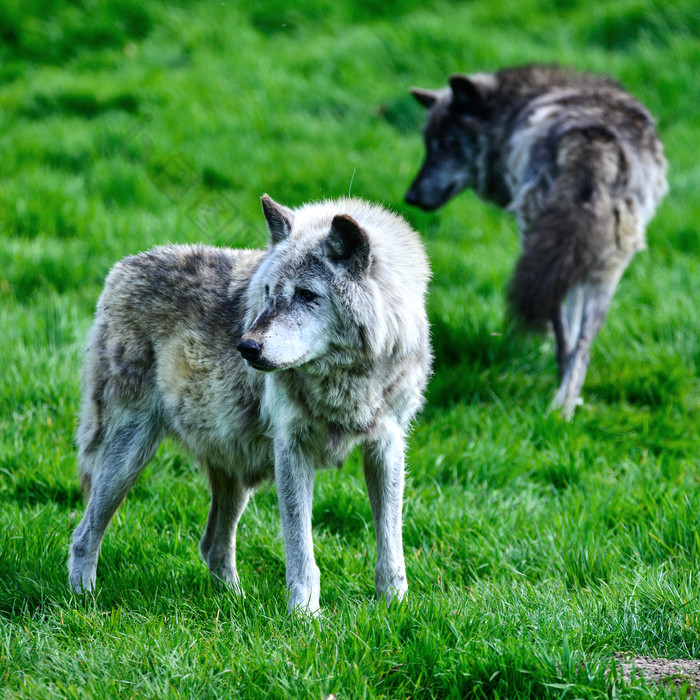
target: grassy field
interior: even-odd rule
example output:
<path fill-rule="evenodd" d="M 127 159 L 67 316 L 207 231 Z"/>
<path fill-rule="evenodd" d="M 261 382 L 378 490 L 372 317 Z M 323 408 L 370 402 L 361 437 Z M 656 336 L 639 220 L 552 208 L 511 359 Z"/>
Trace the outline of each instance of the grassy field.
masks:
<path fill-rule="evenodd" d="M 142 3 L 136 0 L 9 0 L 0 6 L 0 684 L 1 697 L 111 697 L 490 698 L 663 697 L 671 691 L 625 682 L 611 660 L 614 652 L 684 658 L 700 657 L 700 135 L 700 17 L 696 0 L 506 1 L 441 2 L 324 0 L 307 6 L 278 1 Z M 258 197 L 265 191 L 287 205 L 350 193 L 394 206 L 422 232 L 436 272 L 429 303 L 437 365 L 426 408 L 411 438 L 404 532 L 411 599 L 389 611 L 373 599 L 374 534 L 359 461 L 353 456 L 341 472 L 321 473 L 316 480 L 314 530 L 324 613 L 305 623 L 285 614 L 283 542 L 273 487 L 261 488 L 243 518 L 237 551 L 246 600 L 215 589 L 196 549 L 209 510 L 207 488 L 194 463 L 174 444 L 163 445 L 110 526 L 104 541 L 95 596 L 84 600 L 69 595 L 65 564 L 71 532 L 82 512 L 74 447 L 81 353 L 104 276 L 117 258 L 167 241 L 262 247 L 265 233 Z M 546 412 L 557 381 L 550 339 L 524 339 L 504 332 L 504 288 L 519 248 L 513 219 L 466 193 L 430 216 L 401 204 L 423 155 L 419 129 L 424 114 L 407 93 L 408 86 L 439 87 L 450 72 L 481 70 L 530 61 L 555 61 L 613 74 L 656 114 L 669 159 L 671 191 L 648 231 L 649 250 L 637 256 L 624 277 L 594 351 L 582 407 L 570 424 Z"/>

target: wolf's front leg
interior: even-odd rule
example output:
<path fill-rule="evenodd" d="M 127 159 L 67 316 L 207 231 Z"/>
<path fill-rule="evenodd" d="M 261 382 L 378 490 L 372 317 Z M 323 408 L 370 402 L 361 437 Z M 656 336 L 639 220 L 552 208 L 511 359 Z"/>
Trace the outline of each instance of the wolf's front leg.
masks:
<path fill-rule="evenodd" d="M 286 556 L 286 577 L 290 611 L 301 611 L 315 613 L 319 610 L 320 574 L 314 556 L 311 525 L 314 473 L 313 465 L 305 456 L 297 444 L 291 444 L 286 438 L 278 436 L 275 440 L 275 476 L 284 535 Z"/>
<path fill-rule="evenodd" d="M 375 582 L 377 595 L 388 603 L 395 599 L 402 600 L 408 591 L 406 576 L 402 539 L 402 512 L 404 481 L 404 439 L 402 430 L 395 423 L 391 423 L 377 440 L 366 444 L 364 452 L 364 466 L 365 478 L 374 521 L 378 554 L 375 572 Z"/>

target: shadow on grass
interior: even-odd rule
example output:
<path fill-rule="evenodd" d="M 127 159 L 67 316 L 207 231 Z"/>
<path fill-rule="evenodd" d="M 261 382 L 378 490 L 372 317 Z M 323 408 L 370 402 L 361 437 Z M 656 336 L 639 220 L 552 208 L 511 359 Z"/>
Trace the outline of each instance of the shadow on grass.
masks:
<path fill-rule="evenodd" d="M 689 391 L 691 375 L 680 358 L 676 356 L 658 356 L 636 363 L 630 363 L 629 359 L 621 356 L 612 360 L 605 370 L 604 376 L 596 381 L 589 381 L 586 391 L 606 402 L 618 404 L 626 402 L 634 406 L 647 406 L 651 408 L 659 409 L 671 402 L 680 402 Z"/>
<path fill-rule="evenodd" d="M 553 356 L 539 350 L 542 341 L 541 337 L 522 334 L 509 326 L 502 332 L 495 333 L 487 329 L 486 325 L 478 322 L 468 327 L 455 325 L 439 318 L 432 321 L 431 328 L 435 360 L 435 374 L 427 392 L 428 406 L 441 407 L 464 401 L 481 401 L 483 397 L 501 393 L 504 386 L 507 390 L 510 383 L 504 375 L 514 370 L 531 379 L 536 373 L 546 371 L 545 364 L 551 364 L 554 372 Z"/>

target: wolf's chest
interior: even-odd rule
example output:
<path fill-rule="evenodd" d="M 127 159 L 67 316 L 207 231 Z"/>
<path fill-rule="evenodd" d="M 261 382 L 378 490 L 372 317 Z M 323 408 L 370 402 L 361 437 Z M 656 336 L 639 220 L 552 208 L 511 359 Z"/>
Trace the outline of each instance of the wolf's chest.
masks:
<path fill-rule="evenodd" d="M 383 387 L 365 376 L 344 373 L 310 376 L 299 373 L 285 373 L 273 389 L 299 420 L 318 427 L 324 438 L 327 449 L 334 449 L 352 436 L 369 432 L 375 423 L 383 402 Z"/>

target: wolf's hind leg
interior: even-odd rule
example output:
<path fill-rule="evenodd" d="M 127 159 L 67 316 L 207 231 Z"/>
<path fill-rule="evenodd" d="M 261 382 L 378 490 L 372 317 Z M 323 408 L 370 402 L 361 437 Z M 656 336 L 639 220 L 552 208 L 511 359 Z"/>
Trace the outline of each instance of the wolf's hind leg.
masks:
<path fill-rule="evenodd" d="M 83 518 L 74 532 L 68 565 L 70 586 L 75 593 L 94 590 L 99 551 L 106 528 L 117 509 L 147 462 L 152 458 L 161 436 L 161 428 L 158 422 L 151 418 L 144 419 L 142 415 L 131 413 L 122 416 L 118 427 L 108 427 L 106 436 L 96 445 L 91 445 L 91 452 L 81 451 L 80 460 L 83 473 L 89 480 L 89 499 Z M 91 469 L 85 469 L 87 460 L 92 461 Z"/>
<path fill-rule="evenodd" d="M 590 359 L 590 348 L 605 319 L 615 287 L 595 284 L 584 284 L 581 291 L 583 299 L 580 329 L 571 354 L 559 389 L 552 403 L 552 409 L 561 409 L 561 413 L 567 420 L 572 417 L 576 407 L 580 402 L 579 395 L 585 379 Z"/>
<path fill-rule="evenodd" d="M 570 345 L 573 346 L 574 342 L 580 336 L 583 312 L 584 298 L 584 285 L 581 283 L 576 283 L 569 291 L 565 302 L 566 310 L 566 316 Z"/>
<path fill-rule="evenodd" d="M 236 532 L 238 523 L 250 497 L 251 490 L 243 485 L 237 476 L 206 464 L 206 469 L 210 482 L 212 499 L 206 528 L 200 543 L 200 552 L 214 579 L 224 583 L 239 593 L 243 594 L 236 566 Z"/>
<path fill-rule="evenodd" d="M 559 378 L 562 379 L 567 368 L 570 357 L 573 351 L 575 341 L 580 335 L 583 310 L 584 292 L 582 283 L 577 283 L 569 291 L 564 302 L 551 318 L 555 339 L 555 350 L 558 367 Z"/>
<path fill-rule="evenodd" d="M 553 313 L 551 321 L 554 333 L 555 353 L 558 367 L 559 377 L 563 377 L 571 351 L 570 342 L 570 337 L 566 315 L 562 306 Z"/>
<path fill-rule="evenodd" d="M 375 569 L 375 583 L 377 595 L 388 603 L 394 600 L 402 600 L 408 591 L 402 540 L 402 515 L 404 480 L 404 439 L 400 428 L 394 424 L 376 441 L 366 446 L 364 453 L 364 467 L 365 479 L 373 517 L 377 546 L 377 561 Z"/>

